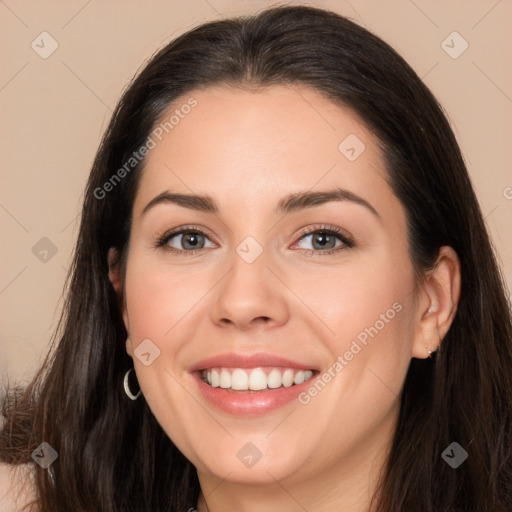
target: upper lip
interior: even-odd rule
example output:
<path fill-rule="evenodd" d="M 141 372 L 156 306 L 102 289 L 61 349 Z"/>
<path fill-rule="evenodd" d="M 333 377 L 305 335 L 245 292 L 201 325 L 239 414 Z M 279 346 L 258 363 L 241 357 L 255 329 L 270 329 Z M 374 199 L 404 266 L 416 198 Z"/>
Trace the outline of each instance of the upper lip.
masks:
<path fill-rule="evenodd" d="M 216 367 L 237 368 L 278 367 L 283 367 L 301 370 L 317 370 L 314 366 L 302 364 L 298 362 L 289 359 L 266 353 L 246 354 L 227 353 L 211 357 L 200 361 L 189 368 L 189 372 L 193 372 Z"/>

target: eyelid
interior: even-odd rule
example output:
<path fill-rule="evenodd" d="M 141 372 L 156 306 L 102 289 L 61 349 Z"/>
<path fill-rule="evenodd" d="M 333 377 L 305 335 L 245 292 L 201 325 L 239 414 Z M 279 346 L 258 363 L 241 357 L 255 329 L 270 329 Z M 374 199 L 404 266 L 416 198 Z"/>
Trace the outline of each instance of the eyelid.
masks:
<path fill-rule="evenodd" d="M 355 242 L 353 236 L 344 230 L 336 226 L 321 224 L 305 227 L 296 235 L 297 239 L 293 244 L 292 247 L 294 246 L 304 238 L 309 235 L 321 232 L 334 236 L 342 242 L 342 246 L 327 250 L 322 250 L 300 249 L 303 251 L 307 251 L 307 254 L 326 255 L 334 253 L 345 249 L 355 247 Z"/>
<path fill-rule="evenodd" d="M 210 231 L 202 226 L 192 225 L 183 225 L 172 229 L 164 231 L 163 234 L 157 235 L 154 245 L 155 248 L 162 248 L 171 252 L 182 254 L 194 254 L 205 248 L 187 251 L 174 248 L 166 245 L 169 240 L 174 237 L 185 233 L 194 232 L 203 235 L 209 239 L 214 245 L 218 245 L 212 239 L 212 235 Z"/>
<path fill-rule="evenodd" d="M 352 237 L 349 233 L 342 229 L 338 227 L 333 225 L 319 224 L 315 224 L 315 225 L 302 228 L 296 236 L 299 240 L 306 235 L 318 232 L 331 232 L 339 236 L 348 240 L 348 241 L 352 241 Z"/>
<path fill-rule="evenodd" d="M 321 232 L 334 236 L 342 242 L 343 246 L 327 250 L 298 249 L 301 251 L 307 251 L 308 254 L 322 255 L 326 255 L 349 248 L 354 247 L 355 243 L 352 236 L 344 230 L 336 226 L 321 224 L 314 225 L 302 228 L 296 236 L 296 241 L 292 244 L 292 248 L 305 237 L 316 233 Z M 166 245 L 169 240 L 174 237 L 186 233 L 195 232 L 208 238 L 213 245 L 219 245 L 211 239 L 212 237 L 209 230 L 201 226 L 193 225 L 183 225 L 166 231 L 161 235 L 157 235 L 155 244 L 155 248 L 162 248 L 171 252 L 182 255 L 186 254 L 191 255 L 198 253 L 202 250 L 212 248 L 201 248 L 194 250 L 183 250 L 174 248 Z"/>

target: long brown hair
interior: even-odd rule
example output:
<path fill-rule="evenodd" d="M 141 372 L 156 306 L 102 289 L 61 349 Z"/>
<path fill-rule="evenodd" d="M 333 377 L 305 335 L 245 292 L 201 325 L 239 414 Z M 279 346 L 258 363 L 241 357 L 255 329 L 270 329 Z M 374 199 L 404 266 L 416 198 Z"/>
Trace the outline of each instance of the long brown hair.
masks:
<path fill-rule="evenodd" d="M 454 247 L 461 261 L 462 287 L 458 311 L 439 352 L 427 360 L 412 359 L 404 385 L 397 430 L 374 502 L 380 512 L 510 512 L 512 508 L 512 355 L 511 316 L 504 285 L 460 150 L 439 104 L 408 64 L 387 44 L 353 22 L 330 11 L 303 6 L 271 8 L 253 16 L 208 22 L 182 35 L 160 50 L 136 77 L 120 99 L 94 161 L 85 195 L 80 229 L 68 280 L 64 311 L 47 361 L 27 388 L 10 388 L 2 405 L 6 422 L 0 437 L 1 460 L 13 464 L 31 462 L 30 453 L 44 440 L 60 454 L 50 473 L 36 466 L 40 512 L 95 511 L 107 512 L 180 511 L 194 507 L 200 490 L 196 470 L 161 429 L 144 399 L 132 403 L 123 393 L 122 378 L 132 363 L 125 350 L 126 333 L 115 294 L 108 277 L 107 251 L 114 246 L 125 259 L 131 221 L 131 212 L 143 159 L 102 198 L 98 192 L 144 143 L 171 102 L 195 89 L 218 84 L 256 89 L 277 84 L 303 84 L 356 112 L 377 136 L 384 151 L 390 186 L 407 211 L 410 254 L 419 280 L 434 263 L 441 245 Z M 442 452 L 455 441 L 468 452 L 467 460 L 455 470 L 442 459 Z"/>

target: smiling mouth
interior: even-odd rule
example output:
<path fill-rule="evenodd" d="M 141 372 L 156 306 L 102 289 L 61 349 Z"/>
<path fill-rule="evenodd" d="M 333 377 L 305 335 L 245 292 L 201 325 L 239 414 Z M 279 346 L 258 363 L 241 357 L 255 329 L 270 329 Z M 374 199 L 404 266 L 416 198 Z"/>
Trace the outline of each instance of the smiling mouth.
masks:
<path fill-rule="evenodd" d="M 286 388 L 301 384 L 313 378 L 317 371 L 315 370 L 300 370 L 282 367 L 233 368 L 219 367 L 205 369 L 200 372 L 201 380 L 213 388 L 221 388 L 227 391 L 236 391 L 240 392 L 249 391 L 262 391 L 282 388 Z"/>

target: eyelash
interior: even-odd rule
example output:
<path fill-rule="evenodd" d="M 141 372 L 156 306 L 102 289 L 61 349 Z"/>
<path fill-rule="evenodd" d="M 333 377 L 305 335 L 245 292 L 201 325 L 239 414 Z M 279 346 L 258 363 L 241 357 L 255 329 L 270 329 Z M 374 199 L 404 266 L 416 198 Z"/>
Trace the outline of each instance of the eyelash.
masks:
<path fill-rule="evenodd" d="M 354 241 L 338 228 L 333 226 L 320 225 L 316 225 L 300 233 L 298 237 L 297 243 L 307 236 L 313 234 L 324 234 L 334 236 L 342 242 L 343 246 L 324 251 L 308 249 L 303 249 L 307 254 L 322 255 L 328 255 L 343 250 L 355 247 Z M 184 226 L 176 229 L 157 237 L 154 247 L 178 254 L 193 255 L 204 249 L 190 250 L 180 250 L 166 245 L 169 240 L 178 235 L 187 234 L 196 234 L 203 235 L 209 238 L 207 233 L 199 227 L 193 226 Z"/>

